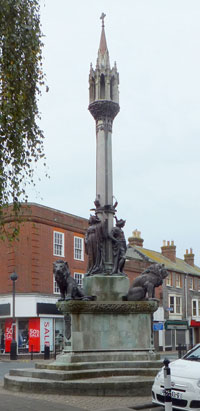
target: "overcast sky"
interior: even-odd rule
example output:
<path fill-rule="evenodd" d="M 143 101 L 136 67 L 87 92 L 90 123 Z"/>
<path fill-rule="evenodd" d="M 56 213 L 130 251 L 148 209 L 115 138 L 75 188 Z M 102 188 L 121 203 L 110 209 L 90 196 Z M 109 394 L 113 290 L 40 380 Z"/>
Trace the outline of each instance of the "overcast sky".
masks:
<path fill-rule="evenodd" d="M 120 112 L 114 121 L 113 130 L 113 162 L 114 194 L 118 201 L 118 218 L 126 219 L 125 233 L 127 240 L 135 228 L 141 231 L 145 247 L 159 251 L 163 240 L 174 240 L 177 250 L 177 256 L 183 258 L 186 248 L 192 247 L 195 254 L 195 262 L 200 266 L 200 243 L 199 222 L 200 200 L 200 51 L 200 0 L 195 0 L 56 0 L 41 0 L 41 14 L 42 30 L 44 34 L 44 67 L 50 92 L 44 93 L 40 101 L 40 109 L 42 117 L 41 125 L 45 135 L 45 148 L 50 179 L 46 179 L 40 166 L 37 173 L 41 180 L 29 194 L 29 201 L 35 202 L 80 216 L 88 218 L 95 198 L 95 122 L 88 110 L 88 80 L 90 61 L 95 66 L 101 31 L 100 13 L 106 13 L 105 27 L 111 65 L 116 60 L 120 78 Z"/>

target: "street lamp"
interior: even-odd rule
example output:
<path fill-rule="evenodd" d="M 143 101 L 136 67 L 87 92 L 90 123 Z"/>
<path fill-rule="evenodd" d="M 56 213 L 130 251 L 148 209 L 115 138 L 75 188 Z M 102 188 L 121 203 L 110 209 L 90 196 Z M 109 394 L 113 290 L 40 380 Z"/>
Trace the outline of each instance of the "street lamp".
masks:
<path fill-rule="evenodd" d="M 17 358 L 17 348 L 16 335 L 15 310 L 15 282 L 18 278 L 18 276 L 14 271 L 10 276 L 11 281 L 12 279 L 13 285 L 13 311 L 12 328 L 12 340 L 10 348 L 10 359 L 12 360 L 16 360 Z"/>

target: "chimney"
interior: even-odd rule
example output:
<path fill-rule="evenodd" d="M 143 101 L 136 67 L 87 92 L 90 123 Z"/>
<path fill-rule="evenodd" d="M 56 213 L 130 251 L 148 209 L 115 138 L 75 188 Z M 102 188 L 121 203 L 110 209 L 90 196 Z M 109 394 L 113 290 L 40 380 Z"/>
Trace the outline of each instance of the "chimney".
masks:
<path fill-rule="evenodd" d="M 188 264 L 192 266 L 194 266 L 194 256 L 192 248 L 190 248 L 190 253 L 187 248 L 186 250 L 186 253 L 184 255 L 184 261 Z"/>
<path fill-rule="evenodd" d="M 132 237 L 130 237 L 128 238 L 129 246 L 138 246 L 143 247 L 143 241 L 144 241 L 141 237 L 141 232 L 136 229 L 132 233 Z"/>
<path fill-rule="evenodd" d="M 176 262 L 176 246 L 174 245 L 174 241 L 167 241 L 163 240 L 163 246 L 161 248 L 161 252 L 163 256 L 167 258 L 173 262 Z"/>

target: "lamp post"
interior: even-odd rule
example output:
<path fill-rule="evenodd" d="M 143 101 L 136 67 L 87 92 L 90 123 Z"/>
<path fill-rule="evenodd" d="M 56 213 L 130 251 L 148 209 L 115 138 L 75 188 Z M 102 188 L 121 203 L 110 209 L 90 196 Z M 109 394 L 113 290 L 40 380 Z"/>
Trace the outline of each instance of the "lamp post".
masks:
<path fill-rule="evenodd" d="M 10 359 L 12 360 L 16 360 L 17 358 L 17 348 L 16 335 L 16 331 L 15 306 L 15 282 L 18 278 L 18 275 L 14 272 L 13 272 L 10 277 L 13 283 L 13 311 L 12 328 L 12 340 L 10 348 Z"/>

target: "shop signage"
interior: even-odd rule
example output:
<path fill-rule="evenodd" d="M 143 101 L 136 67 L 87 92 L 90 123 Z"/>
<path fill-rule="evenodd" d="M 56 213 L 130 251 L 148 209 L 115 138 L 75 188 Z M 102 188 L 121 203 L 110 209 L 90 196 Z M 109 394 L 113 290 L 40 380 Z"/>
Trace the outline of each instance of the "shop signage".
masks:
<path fill-rule="evenodd" d="M 33 351 L 34 352 L 40 352 L 40 318 L 32 318 L 30 319 L 29 320 L 29 352 Z"/>
<path fill-rule="evenodd" d="M 191 325 L 190 323 L 191 327 L 200 327 L 200 321 L 192 320 L 191 321 Z"/>
<path fill-rule="evenodd" d="M 53 319 L 51 318 L 40 318 L 40 345 L 41 351 L 45 351 L 44 350 L 45 345 L 50 347 L 50 351 L 53 351 Z"/>
<path fill-rule="evenodd" d="M 165 323 L 165 329 L 172 330 L 184 330 L 188 329 L 188 322 L 184 320 L 167 320 Z"/>
<path fill-rule="evenodd" d="M 154 323 L 153 326 L 153 330 L 156 331 L 163 330 L 164 326 L 163 328 L 163 323 L 159 322 L 158 323 Z"/>
<path fill-rule="evenodd" d="M 5 319 L 5 352 L 10 352 L 10 347 L 12 339 L 12 321 L 11 319 L 7 319 L 6 321 Z"/>

